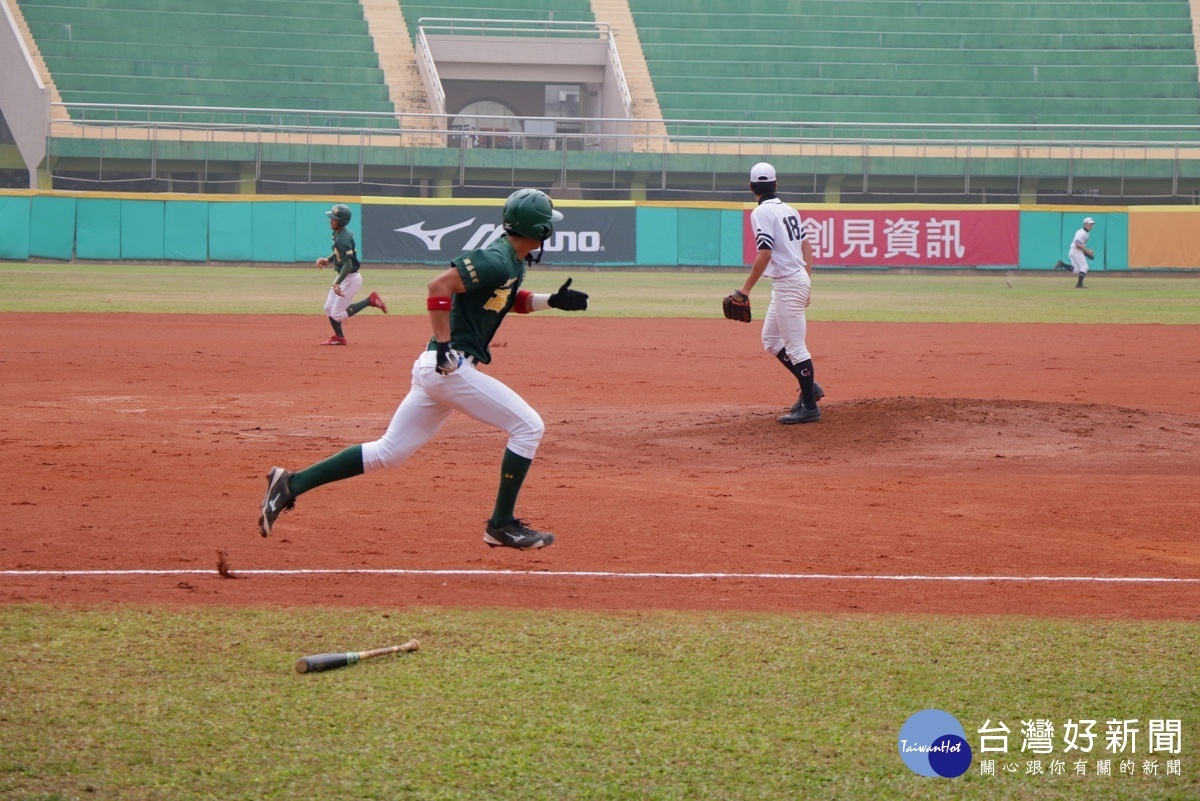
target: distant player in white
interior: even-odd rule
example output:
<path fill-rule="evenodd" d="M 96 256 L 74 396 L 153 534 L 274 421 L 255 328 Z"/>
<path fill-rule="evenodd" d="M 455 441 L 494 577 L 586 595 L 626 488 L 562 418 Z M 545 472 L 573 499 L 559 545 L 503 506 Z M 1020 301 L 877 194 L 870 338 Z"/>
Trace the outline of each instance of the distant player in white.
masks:
<path fill-rule="evenodd" d="M 765 276 L 772 281 L 772 298 L 765 316 L 762 338 L 763 347 L 778 359 L 798 379 L 800 396 L 788 413 L 778 418 L 779 423 L 792 424 L 820 421 L 821 414 L 817 403 L 825 395 L 814 379 L 813 361 L 806 344 L 806 310 L 810 302 L 813 253 L 799 214 L 776 196 L 777 176 L 772 164 L 764 162 L 755 165 L 750 172 L 750 189 L 759 203 L 751 214 L 751 225 L 756 236 L 757 254 L 749 275 L 739 291 L 748 297 L 760 277 Z"/>
<path fill-rule="evenodd" d="M 1090 232 L 1094 224 L 1094 218 L 1086 217 L 1083 221 L 1082 226 L 1075 234 L 1068 254 L 1072 267 L 1072 272 L 1078 276 L 1076 288 L 1087 288 L 1083 283 L 1088 270 L 1088 260 L 1094 258 L 1094 251 L 1087 247 Z"/>

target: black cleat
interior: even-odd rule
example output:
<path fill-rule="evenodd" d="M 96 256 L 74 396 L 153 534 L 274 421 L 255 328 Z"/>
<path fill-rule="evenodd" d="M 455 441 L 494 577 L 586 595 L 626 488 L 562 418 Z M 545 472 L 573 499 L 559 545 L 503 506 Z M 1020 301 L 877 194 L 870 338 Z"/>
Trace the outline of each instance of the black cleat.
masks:
<path fill-rule="evenodd" d="M 816 422 L 820 421 L 821 417 L 821 413 L 818 408 L 808 409 L 801 406 L 799 410 L 792 411 L 777 418 L 779 423 L 786 424 L 794 424 Z"/>
<path fill-rule="evenodd" d="M 814 382 L 814 395 L 815 399 L 818 403 L 824 398 L 826 393 L 824 391 L 818 383 Z M 796 414 L 804 408 L 802 395 L 790 408 L 789 414 Z"/>
<path fill-rule="evenodd" d="M 285 469 L 273 466 L 267 475 L 268 487 L 263 501 L 260 508 L 260 516 L 259 525 L 261 534 L 264 538 L 268 537 L 276 520 L 280 513 L 291 510 L 294 506 L 295 499 L 290 490 L 290 479 L 293 474 Z"/>
<path fill-rule="evenodd" d="M 543 548 L 551 545 L 554 541 L 554 535 L 550 533 L 537 531 L 529 527 L 521 519 L 515 519 L 498 527 L 489 520 L 486 525 L 483 541 L 491 547 L 503 546 L 523 550 Z"/>

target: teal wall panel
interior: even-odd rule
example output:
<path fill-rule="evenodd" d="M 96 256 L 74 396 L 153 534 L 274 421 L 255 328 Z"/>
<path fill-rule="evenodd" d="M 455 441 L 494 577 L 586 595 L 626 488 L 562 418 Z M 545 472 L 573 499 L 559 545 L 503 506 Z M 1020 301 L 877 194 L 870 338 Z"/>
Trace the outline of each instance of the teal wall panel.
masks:
<path fill-rule="evenodd" d="M 720 225 L 721 236 L 720 249 L 720 266 L 735 267 L 745 266 L 743 254 L 745 231 L 745 213 L 741 210 L 720 210 Z"/>
<path fill-rule="evenodd" d="M 77 258 L 115 261 L 121 259 L 121 200 L 102 198 L 80 198 L 77 203 L 76 218 L 76 239 L 75 250 Z"/>
<path fill-rule="evenodd" d="M 0 218 L 3 222 L 0 226 L 0 258 L 20 260 L 28 259 L 30 254 L 30 217 L 31 205 L 29 197 L 0 197 Z"/>
<path fill-rule="evenodd" d="M 72 259 L 74 254 L 77 200 L 73 197 L 34 196 L 32 200 L 29 230 L 29 255 L 34 257 L 67 260 Z"/>
<path fill-rule="evenodd" d="M 636 218 L 636 242 L 637 262 L 638 266 L 672 267 L 678 266 L 677 209 L 653 207 L 649 208 L 638 207 Z"/>
<path fill-rule="evenodd" d="M 1105 260 L 1106 254 L 1105 239 L 1107 228 L 1107 213 L 1064 212 L 1062 216 L 1062 223 L 1060 247 L 1060 258 L 1069 262 L 1068 255 L 1075 234 L 1082 226 L 1083 218 L 1090 216 L 1096 221 L 1089 235 L 1088 247 L 1094 251 L 1095 257 L 1089 264 L 1089 271 L 1101 271 L 1105 269 Z"/>
<path fill-rule="evenodd" d="M 721 233 L 720 228 L 720 211 L 715 209 L 702 209 L 680 208 L 676 224 L 678 264 L 686 266 L 718 266 L 720 262 Z"/>
<path fill-rule="evenodd" d="M 295 203 L 288 201 L 254 202 L 251 213 L 252 260 L 256 262 L 282 262 L 291 263 L 296 260 Z"/>
<path fill-rule="evenodd" d="M 162 260 L 164 256 L 164 201 L 144 200 L 121 200 L 121 258 L 128 260 Z"/>
<path fill-rule="evenodd" d="M 331 229 L 325 213 L 333 204 L 299 201 L 294 203 L 295 260 L 310 263 L 323 256 L 328 256 L 332 249 Z M 353 216 L 349 227 L 354 232 L 361 252 L 363 243 L 359 235 L 361 218 L 352 208 Z M 364 258 L 360 251 L 360 261 Z"/>
<path fill-rule="evenodd" d="M 253 248 L 251 218 L 253 203 L 248 201 L 236 202 L 210 202 L 209 207 L 209 226 L 208 230 L 209 258 L 215 261 L 251 261 L 253 257 Z"/>
<path fill-rule="evenodd" d="M 1020 215 L 1018 268 L 1025 269 L 1052 270 L 1056 263 L 1065 255 L 1060 246 L 1062 224 L 1060 212 L 1048 212 L 1023 211 Z"/>
<path fill-rule="evenodd" d="M 202 201 L 173 201 L 166 204 L 164 219 L 164 256 L 167 260 L 204 262 L 208 259 L 209 220 L 208 215 L 209 203 Z"/>
<path fill-rule="evenodd" d="M 1104 257 L 1105 255 L 1105 270 L 1129 270 L 1128 250 L 1129 240 L 1129 216 L 1127 212 L 1114 212 L 1105 214 L 1106 220 Z"/>

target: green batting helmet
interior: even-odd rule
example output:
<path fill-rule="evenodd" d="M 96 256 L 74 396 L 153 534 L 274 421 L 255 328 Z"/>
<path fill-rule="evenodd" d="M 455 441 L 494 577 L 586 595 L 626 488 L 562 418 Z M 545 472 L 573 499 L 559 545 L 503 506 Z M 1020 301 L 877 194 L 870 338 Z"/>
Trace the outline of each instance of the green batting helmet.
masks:
<path fill-rule="evenodd" d="M 351 220 L 352 214 L 348 206 L 341 204 L 335 204 L 329 211 L 325 212 L 327 217 L 337 220 L 340 224 L 345 225 Z"/>
<path fill-rule="evenodd" d="M 505 204 L 503 212 L 503 226 L 506 231 L 542 241 L 549 239 L 553 234 L 552 222 L 563 220 L 562 214 L 554 209 L 552 199 L 543 192 L 535 189 L 521 189 L 510 195 Z"/>

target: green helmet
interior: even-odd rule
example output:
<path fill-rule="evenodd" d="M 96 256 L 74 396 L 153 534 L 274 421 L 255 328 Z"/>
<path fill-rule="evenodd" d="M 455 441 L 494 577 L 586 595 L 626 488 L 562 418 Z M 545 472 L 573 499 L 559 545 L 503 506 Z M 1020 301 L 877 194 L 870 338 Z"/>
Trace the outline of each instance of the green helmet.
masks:
<path fill-rule="evenodd" d="M 563 219 L 562 214 L 554 209 L 552 199 L 543 192 L 535 189 L 521 189 L 510 195 L 505 204 L 503 212 L 503 226 L 506 231 L 542 241 L 549 239 L 553 234 L 552 222 Z"/>
<path fill-rule="evenodd" d="M 332 219 L 336 219 L 340 224 L 345 225 L 351 220 L 352 214 L 348 206 L 341 204 L 335 204 L 329 211 L 325 212 L 326 216 Z"/>

